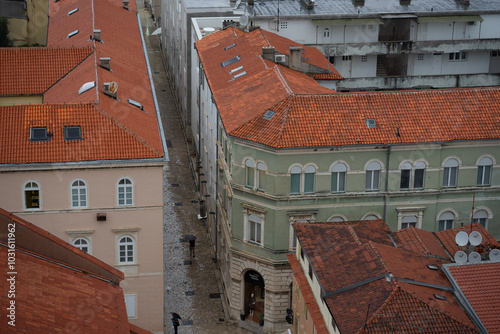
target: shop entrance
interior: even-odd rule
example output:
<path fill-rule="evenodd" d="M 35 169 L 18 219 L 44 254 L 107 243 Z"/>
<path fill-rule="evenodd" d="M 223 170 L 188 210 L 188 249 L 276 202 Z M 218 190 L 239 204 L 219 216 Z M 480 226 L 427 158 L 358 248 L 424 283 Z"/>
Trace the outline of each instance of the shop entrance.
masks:
<path fill-rule="evenodd" d="M 250 270 L 245 273 L 244 280 L 245 287 L 244 302 L 244 308 L 245 314 L 247 319 L 255 322 L 259 322 L 259 314 L 264 314 L 265 298 L 265 286 L 264 281 L 262 277 L 257 271 Z M 250 313 L 250 306 L 249 302 L 252 294 L 254 295 L 255 301 L 255 309 L 252 316 Z"/>

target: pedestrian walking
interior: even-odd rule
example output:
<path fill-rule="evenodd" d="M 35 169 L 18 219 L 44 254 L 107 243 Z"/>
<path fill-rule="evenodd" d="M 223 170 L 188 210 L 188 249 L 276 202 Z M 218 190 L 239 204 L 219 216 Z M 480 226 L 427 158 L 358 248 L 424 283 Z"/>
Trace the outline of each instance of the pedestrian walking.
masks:
<path fill-rule="evenodd" d="M 190 256 L 194 258 L 195 256 L 195 243 L 196 237 L 194 235 L 190 234 L 185 237 L 185 238 L 189 243 Z"/>
<path fill-rule="evenodd" d="M 177 313 L 173 312 L 171 312 L 172 318 L 172 323 L 174 327 L 174 334 L 178 334 L 178 328 L 180 324 L 179 320 L 182 319 Z"/>
<path fill-rule="evenodd" d="M 253 316 L 254 314 L 255 307 L 256 303 L 256 300 L 253 293 L 252 293 L 249 300 L 249 307 L 250 311 L 249 312 L 249 316 Z"/>

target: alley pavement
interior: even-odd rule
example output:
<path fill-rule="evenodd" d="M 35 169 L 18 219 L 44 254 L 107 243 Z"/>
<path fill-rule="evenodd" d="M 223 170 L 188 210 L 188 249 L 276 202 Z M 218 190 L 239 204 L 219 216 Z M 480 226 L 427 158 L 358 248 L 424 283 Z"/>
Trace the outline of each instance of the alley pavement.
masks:
<path fill-rule="evenodd" d="M 165 333 L 174 333 L 170 313 L 174 312 L 180 315 L 182 319 L 178 328 L 178 334 L 203 333 L 231 334 L 262 333 L 259 327 L 236 320 L 230 321 L 221 299 L 227 298 L 221 293 L 216 265 L 213 261 L 213 252 L 209 242 L 207 230 L 203 222 L 198 220 L 199 200 L 190 164 L 190 155 L 181 123 L 160 50 L 160 37 L 150 35 L 157 27 L 143 1 L 136 1 L 141 22 L 149 61 L 168 149 L 169 161 L 164 169 L 164 248 L 164 307 L 168 315 L 165 319 Z M 190 256 L 188 243 L 183 239 L 189 234 L 196 236 L 195 257 Z M 239 326 L 250 327 L 248 331 Z"/>

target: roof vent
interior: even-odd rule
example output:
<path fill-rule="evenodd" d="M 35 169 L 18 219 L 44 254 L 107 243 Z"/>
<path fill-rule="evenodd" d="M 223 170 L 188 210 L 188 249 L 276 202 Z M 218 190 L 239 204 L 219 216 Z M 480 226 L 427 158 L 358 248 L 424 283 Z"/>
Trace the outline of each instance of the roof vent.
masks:
<path fill-rule="evenodd" d="M 76 30 L 71 32 L 67 35 L 67 39 L 68 39 L 75 35 L 79 33 L 79 30 Z"/>
<path fill-rule="evenodd" d="M 99 29 L 94 29 L 93 32 L 93 39 L 99 41 L 101 41 L 101 30 Z"/>
<path fill-rule="evenodd" d="M 266 112 L 263 117 L 263 119 L 268 120 L 270 120 L 275 114 L 275 112 L 271 110 L 270 110 L 266 111 Z"/>
<path fill-rule="evenodd" d="M 88 82 L 82 85 L 80 89 L 79 90 L 79 94 L 81 94 L 95 87 L 95 81 L 91 81 L 93 82 Z"/>
<path fill-rule="evenodd" d="M 221 67 L 225 67 L 234 63 L 242 59 L 241 58 L 240 56 L 239 56 L 235 56 L 237 57 L 234 57 L 221 63 Z"/>
<path fill-rule="evenodd" d="M 234 43 L 224 48 L 224 50 L 227 50 L 234 47 L 235 46 L 237 45 Z"/>
<path fill-rule="evenodd" d="M 306 5 L 307 9 L 313 9 L 314 7 L 314 0 L 302 0 L 302 2 Z"/>
<path fill-rule="evenodd" d="M 129 1 L 127 0 L 123 0 L 122 2 L 123 8 L 129 10 Z"/>
<path fill-rule="evenodd" d="M 241 66 L 240 66 L 238 67 L 233 69 L 228 73 L 232 74 L 241 70 L 245 67 Z"/>
<path fill-rule="evenodd" d="M 74 9 L 70 11 L 69 11 L 67 15 L 69 16 L 73 14 L 79 10 L 80 9 L 76 8 Z"/>
<path fill-rule="evenodd" d="M 233 80 L 238 78 L 242 76 L 247 74 L 246 71 L 242 71 L 244 72 L 239 73 L 234 76 L 233 75 Z"/>
<path fill-rule="evenodd" d="M 100 67 L 101 67 L 111 71 L 110 66 L 110 62 L 111 58 L 109 57 L 101 57 L 103 58 L 99 58 L 100 64 L 99 63 Z"/>
<path fill-rule="evenodd" d="M 138 102 L 131 99 L 128 99 L 128 103 L 133 105 L 141 109 L 142 110 L 144 110 L 144 107 Z"/>
<path fill-rule="evenodd" d="M 109 96 L 115 99 L 117 98 L 117 93 L 118 85 L 117 83 L 113 81 L 114 82 L 107 82 L 103 83 L 104 89 L 104 94 Z"/>
<path fill-rule="evenodd" d="M 366 121 L 367 127 L 370 128 L 376 128 L 376 121 L 373 119 L 369 119 L 367 120 Z"/>

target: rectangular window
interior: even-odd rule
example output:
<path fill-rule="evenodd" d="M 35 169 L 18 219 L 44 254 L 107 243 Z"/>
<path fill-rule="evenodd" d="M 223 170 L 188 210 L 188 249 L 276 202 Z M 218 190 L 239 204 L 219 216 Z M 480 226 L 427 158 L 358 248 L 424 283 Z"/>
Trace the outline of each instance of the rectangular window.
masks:
<path fill-rule="evenodd" d="M 467 52 L 454 52 L 449 54 L 449 60 L 452 61 L 466 61 L 467 59 Z"/>
<path fill-rule="evenodd" d="M 365 55 L 361 56 L 361 62 L 367 62 L 367 57 L 368 56 Z"/>
<path fill-rule="evenodd" d="M 366 172 L 366 190 L 378 190 L 379 188 L 379 183 L 380 171 L 378 170 L 370 170 Z"/>
<path fill-rule="evenodd" d="M 78 140 L 82 139 L 81 132 L 81 127 L 79 126 L 65 126 L 64 128 L 65 136 L 65 140 Z"/>
<path fill-rule="evenodd" d="M 329 62 L 333 65 L 335 65 L 335 56 L 329 56 Z"/>
<path fill-rule="evenodd" d="M 246 167 L 246 186 L 249 187 L 253 188 L 254 186 L 254 168 L 247 166 Z"/>
<path fill-rule="evenodd" d="M 290 190 L 291 194 L 299 194 L 300 192 L 300 174 L 296 173 L 298 174 L 293 173 L 295 174 L 291 174 L 291 186 Z"/>
<path fill-rule="evenodd" d="M 453 227 L 453 220 L 439 220 L 439 223 L 438 230 L 441 231 L 445 230 L 450 229 Z"/>
<path fill-rule="evenodd" d="M 417 56 L 417 60 L 420 61 L 424 60 L 424 54 L 418 54 Z"/>
<path fill-rule="evenodd" d="M 424 186 L 424 179 L 425 169 L 415 169 L 414 178 L 414 188 L 417 189 L 422 189 Z"/>
<path fill-rule="evenodd" d="M 33 141 L 47 141 L 48 139 L 47 127 L 31 127 L 30 130 L 30 140 Z"/>
<path fill-rule="evenodd" d="M 128 318 L 134 318 L 137 316 L 136 313 L 136 295 L 134 294 L 126 294 L 124 295 L 125 299 L 125 302 L 127 314 Z"/>
<path fill-rule="evenodd" d="M 483 166 L 478 166 L 477 183 L 477 185 L 490 185 L 491 170 L 491 166 L 487 165 Z"/>
<path fill-rule="evenodd" d="M 280 29 L 287 29 L 287 21 L 281 21 L 280 24 Z"/>
<path fill-rule="evenodd" d="M 251 220 L 250 221 L 250 241 L 261 244 L 261 224 L 262 223 Z"/>
<path fill-rule="evenodd" d="M 259 169 L 258 170 L 258 189 L 263 190 L 264 190 L 264 188 L 265 170 Z"/>
<path fill-rule="evenodd" d="M 342 56 L 342 61 L 351 61 L 351 56 L 350 55 L 348 56 Z"/>
<path fill-rule="evenodd" d="M 406 190 L 410 188 L 410 176 L 411 170 L 407 169 L 403 170 L 401 170 L 401 176 L 400 185 L 400 189 L 406 189 Z"/>
<path fill-rule="evenodd" d="M 344 192 L 345 190 L 345 172 L 333 172 L 332 174 L 332 178 L 331 183 L 332 181 L 331 187 L 331 191 L 334 192 Z"/>
<path fill-rule="evenodd" d="M 457 174 L 457 167 L 445 167 L 444 169 L 443 186 L 446 187 L 454 187 L 456 186 Z"/>
<path fill-rule="evenodd" d="M 311 264 L 309 262 L 309 276 L 312 281 L 313 278 L 313 272 Z"/>
<path fill-rule="evenodd" d="M 307 193 L 314 193 L 315 174 L 316 173 L 306 173 L 305 176 L 304 192 Z"/>
<path fill-rule="evenodd" d="M 39 190 L 26 190 L 25 193 L 25 197 L 26 209 L 36 209 L 40 208 L 39 201 Z"/>

